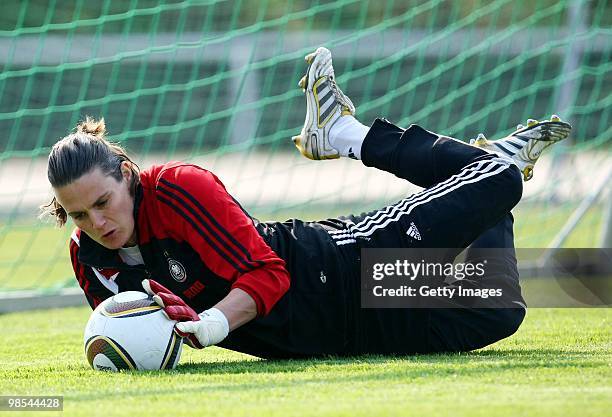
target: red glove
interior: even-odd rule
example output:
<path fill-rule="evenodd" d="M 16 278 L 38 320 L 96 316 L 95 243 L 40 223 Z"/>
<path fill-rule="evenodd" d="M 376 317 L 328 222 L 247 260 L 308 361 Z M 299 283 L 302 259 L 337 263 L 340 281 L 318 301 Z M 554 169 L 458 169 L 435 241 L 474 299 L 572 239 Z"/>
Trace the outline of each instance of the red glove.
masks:
<path fill-rule="evenodd" d="M 181 322 L 192 321 L 200 321 L 198 314 L 179 297 L 173 293 L 168 289 L 154 280 L 150 279 L 146 279 L 141 282 L 144 289 L 163 310 L 170 320 Z M 195 334 L 182 332 L 175 327 L 174 330 L 180 337 L 184 338 L 186 343 L 192 348 L 201 349 L 205 347 L 200 344 Z"/>

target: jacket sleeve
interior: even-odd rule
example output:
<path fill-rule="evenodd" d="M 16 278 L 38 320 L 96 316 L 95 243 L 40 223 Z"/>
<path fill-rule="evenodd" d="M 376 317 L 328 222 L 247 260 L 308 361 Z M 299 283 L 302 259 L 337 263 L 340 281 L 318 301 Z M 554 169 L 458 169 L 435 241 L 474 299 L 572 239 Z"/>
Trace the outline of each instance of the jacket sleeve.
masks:
<path fill-rule="evenodd" d="M 73 233 L 69 244 L 71 261 L 76 278 L 80 287 L 83 291 L 88 302 L 92 309 L 95 309 L 95 307 L 107 298 L 115 294 L 109 289 L 102 285 L 93 268 L 80 263 L 78 259 L 79 246 L 80 230 L 76 229 Z"/>
<path fill-rule="evenodd" d="M 249 294 L 257 304 L 258 316 L 266 315 L 289 288 L 290 280 L 285 264 L 263 239 L 257 231 L 252 220 L 229 194 L 216 176 L 210 172 L 194 165 L 180 165 L 161 172 L 157 179 L 155 195 L 160 204 L 160 217 L 167 228 L 173 229 L 178 240 L 185 241 L 198 252 L 201 259 L 208 268 L 217 275 L 231 282 L 233 288 L 240 288 Z"/>

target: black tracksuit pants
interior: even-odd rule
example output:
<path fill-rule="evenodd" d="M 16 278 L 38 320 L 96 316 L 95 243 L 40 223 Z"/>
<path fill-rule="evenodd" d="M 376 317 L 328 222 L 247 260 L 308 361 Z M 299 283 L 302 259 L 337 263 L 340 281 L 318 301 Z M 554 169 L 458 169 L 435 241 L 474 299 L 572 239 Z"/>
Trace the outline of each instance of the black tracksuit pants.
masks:
<path fill-rule="evenodd" d="M 294 219 L 283 222 L 256 223 L 260 235 L 285 262 L 291 277 L 291 287 L 267 316 L 259 318 L 232 332 L 220 346 L 265 358 L 293 358 L 325 355 L 386 354 L 410 354 L 422 352 L 466 351 L 482 347 L 508 336 L 517 330 L 525 314 L 519 286 L 513 247 L 512 218 L 509 212 L 520 199 L 522 191 L 522 179 L 518 169 L 508 161 L 456 140 L 429 132 L 415 125 L 405 130 L 383 120 L 376 120 L 364 141 L 361 154 L 364 164 L 390 172 L 426 189 L 394 204 L 373 212 L 316 222 L 306 222 Z M 506 295 L 495 308 L 479 308 L 449 301 L 445 308 L 387 309 L 363 309 L 360 304 L 360 255 L 363 248 L 445 248 L 444 260 L 452 260 L 461 249 L 470 246 L 467 259 L 478 260 L 480 246 L 507 248 L 498 259 L 488 258 L 487 276 L 478 285 L 503 286 Z"/>
<path fill-rule="evenodd" d="M 487 276 L 473 285 L 494 288 L 503 288 L 504 296 L 486 306 L 496 308 L 475 308 L 455 300 L 440 299 L 438 305 L 448 308 L 388 309 L 363 309 L 354 304 L 355 316 L 352 320 L 356 353 L 406 353 L 474 350 L 495 342 L 514 333 L 522 322 L 525 314 L 524 301 L 521 295 L 513 243 L 513 219 L 509 211 L 520 201 L 522 190 L 522 179 L 517 167 L 500 158 L 451 138 L 440 136 L 413 124 L 406 131 L 383 120 L 376 120 L 362 145 L 362 159 L 364 164 L 390 172 L 419 186 L 426 187 L 423 191 L 382 209 L 356 216 L 349 216 L 343 219 L 348 223 L 348 230 L 330 232 L 353 270 L 353 275 L 360 274 L 354 269 L 358 263 L 350 259 L 359 258 L 361 248 L 444 248 L 448 251 L 440 261 L 452 261 L 461 249 L 468 247 L 466 262 L 477 262 L 480 255 L 478 248 L 507 248 L 496 253 L 497 259 L 487 252 Z"/>

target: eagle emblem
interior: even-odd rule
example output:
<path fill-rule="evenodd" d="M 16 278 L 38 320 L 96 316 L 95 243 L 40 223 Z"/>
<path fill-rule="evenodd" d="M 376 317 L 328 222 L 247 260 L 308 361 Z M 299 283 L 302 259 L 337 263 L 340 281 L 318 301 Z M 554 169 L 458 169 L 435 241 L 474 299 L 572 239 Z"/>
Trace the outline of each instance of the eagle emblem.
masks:
<path fill-rule="evenodd" d="M 178 282 L 183 282 L 187 279 L 185 267 L 179 262 L 169 257 L 168 261 L 169 271 L 172 278 Z"/>

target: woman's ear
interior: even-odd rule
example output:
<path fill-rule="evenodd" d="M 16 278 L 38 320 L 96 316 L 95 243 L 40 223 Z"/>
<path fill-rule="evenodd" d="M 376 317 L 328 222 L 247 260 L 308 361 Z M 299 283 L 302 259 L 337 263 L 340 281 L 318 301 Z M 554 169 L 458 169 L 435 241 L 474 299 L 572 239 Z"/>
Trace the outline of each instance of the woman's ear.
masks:
<path fill-rule="evenodd" d="M 127 161 L 122 161 L 121 164 L 120 168 L 122 173 L 123 178 L 129 182 L 131 180 L 132 174 L 132 168 L 131 163 Z"/>

